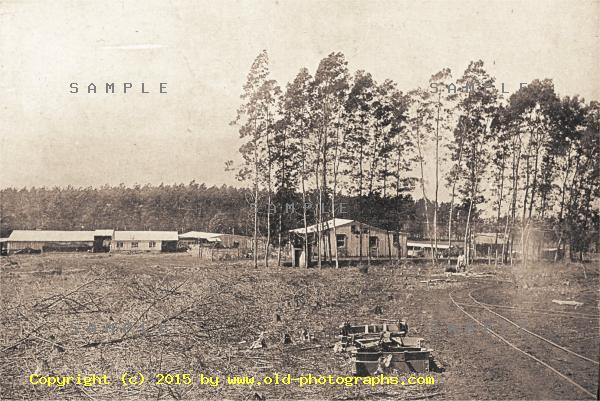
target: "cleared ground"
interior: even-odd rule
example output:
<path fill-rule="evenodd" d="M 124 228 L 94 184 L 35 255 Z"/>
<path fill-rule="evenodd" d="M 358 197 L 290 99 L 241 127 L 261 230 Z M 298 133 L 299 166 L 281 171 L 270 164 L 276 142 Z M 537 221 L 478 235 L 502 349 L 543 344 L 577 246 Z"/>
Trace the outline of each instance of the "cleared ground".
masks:
<path fill-rule="evenodd" d="M 598 309 L 599 270 L 597 264 L 529 264 L 528 268 L 479 265 L 471 269 L 478 275 L 446 277 L 441 268 L 407 262 L 396 265 L 371 267 L 366 275 L 355 268 L 308 270 L 287 268 L 253 269 L 245 263 L 215 263 L 200 261 L 189 255 L 120 255 L 50 254 L 1 258 L 0 363 L 0 399 L 368 399 L 587 399 L 587 393 L 491 334 L 452 303 L 450 295 L 464 310 L 525 352 L 551 365 L 591 394 L 597 391 L 599 366 L 583 358 L 599 361 L 600 347 Z M 331 350 L 342 322 L 373 322 L 380 318 L 406 318 L 410 334 L 424 338 L 441 370 L 432 373 L 437 384 L 422 386 L 305 386 L 223 385 L 226 375 L 324 375 L 351 375 L 351 360 Z M 33 373 L 58 375 L 107 374 L 113 378 L 111 385 L 87 387 L 77 386 L 50 388 L 29 384 L 28 377 Z M 149 381 L 155 373 L 191 373 L 196 379 L 194 385 L 162 385 L 122 386 L 119 379 L 123 372 L 143 372 Z M 221 376 L 220 387 L 197 384 L 198 374 Z M 581 356 L 567 353 L 524 332 L 523 327 Z M 489 308 L 517 324 L 519 329 L 474 302 L 497 305 Z M 552 299 L 583 302 L 577 307 L 552 303 Z M 264 333 L 266 348 L 248 349 Z M 287 332 L 293 343 L 284 345 L 282 339 Z M 303 340 L 308 332 L 313 341 Z"/>

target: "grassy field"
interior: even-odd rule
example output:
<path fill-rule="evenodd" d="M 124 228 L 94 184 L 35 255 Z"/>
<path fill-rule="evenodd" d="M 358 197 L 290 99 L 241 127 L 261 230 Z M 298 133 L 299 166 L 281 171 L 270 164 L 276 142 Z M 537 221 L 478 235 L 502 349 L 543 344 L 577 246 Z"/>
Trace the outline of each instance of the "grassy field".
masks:
<path fill-rule="evenodd" d="M 276 268 L 254 270 L 246 262 L 212 263 L 186 255 L 47 254 L 1 258 L 0 284 L 2 307 L 0 314 L 0 398 L 5 399 L 333 399 L 557 399 L 585 399 L 586 395 L 539 364 L 499 341 L 451 303 L 450 295 L 465 303 L 470 295 L 481 302 L 504 306 L 496 310 L 520 325 L 595 361 L 599 359 L 598 299 L 599 275 L 597 264 L 530 264 L 526 269 L 518 267 L 473 266 L 473 276 L 455 275 L 448 278 L 441 268 L 404 262 L 397 265 L 371 267 L 366 274 L 355 268 L 312 270 Z M 339 325 L 346 321 L 362 323 L 382 318 L 407 320 L 410 335 L 424 337 L 440 369 L 432 373 L 436 384 L 421 386 L 371 386 L 223 385 L 227 375 L 330 375 L 351 375 L 351 362 L 346 355 L 332 352 Z M 518 337 L 520 347 L 559 368 L 590 392 L 596 392 L 598 365 L 547 354 L 535 341 Z M 75 375 L 106 374 L 113 379 L 110 385 L 50 387 L 28 383 L 29 375 Z M 222 385 L 158 385 L 150 382 L 159 373 L 220 376 Z M 140 386 L 120 384 L 123 372 L 143 372 L 148 382 Z M 552 299 L 582 301 L 578 307 L 553 303 Z M 249 349 L 263 332 L 265 348 Z M 470 306 L 467 310 L 484 320 L 483 309 Z M 496 321 L 493 327 L 502 332 L 509 330 Z"/>

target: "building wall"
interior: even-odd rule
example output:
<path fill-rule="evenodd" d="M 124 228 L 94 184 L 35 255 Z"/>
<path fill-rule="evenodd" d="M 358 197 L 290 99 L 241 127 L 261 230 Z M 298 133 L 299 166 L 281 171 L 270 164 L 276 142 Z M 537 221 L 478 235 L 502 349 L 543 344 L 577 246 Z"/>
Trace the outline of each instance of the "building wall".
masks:
<path fill-rule="evenodd" d="M 218 238 L 221 239 L 221 245 L 226 248 L 234 248 L 238 243 L 237 247 L 244 249 L 252 249 L 252 237 L 245 236 L 232 234 L 220 234 Z"/>
<path fill-rule="evenodd" d="M 228 248 L 239 248 L 245 250 L 252 249 L 252 237 L 232 234 L 219 234 L 218 237 L 221 242 L 219 242 L 219 247 Z M 189 245 L 195 245 L 198 243 L 198 239 L 188 238 L 181 238 L 179 241 L 182 243 Z M 213 246 L 216 244 L 214 242 L 210 242 L 206 240 L 200 240 L 200 243 L 206 246 Z M 259 245 L 263 240 L 259 238 Z M 262 246 L 264 247 L 264 241 Z"/>
<path fill-rule="evenodd" d="M 73 251 L 79 249 L 83 250 L 93 247 L 93 241 L 86 242 L 86 241 L 59 242 L 51 241 L 8 241 L 6 244 L 8 253 L 13 253 L 25 249 L 31 249 L 40 251 L 49 250 L 60 251 L 62 248 L 66 251 Z"/>
<path fill-rule="evenodd" d="M 147 240 L 143 240 L 133 241 L 129 240 L 123 241 L 113 240 L 111 241 L 110 250 L 112 252 L 120 252 L 124 251 L 133 252 L 161 252 L 162 245 L 162 241 L 158 240 L 152 241 Z M 152 248 L 149 244 L 154 241 L 154 245 Z M 137 247 L 133 247 L 134 243 L 137 243 Z M 122 244 L 122 247 L 117 245 Z"/>
<path fill-rule="evenodd" d="M 46 242 L 24 242 L 10 241 L 8 242 L 7 243 L 7 251 L 10 253 L 23 249 L 27 249 L 28 248 L 32 249 L 39 250 L 41 251 L 45 243 Z"/>
<path fill-rule="evenodd" d="M 367 259 L 369 250 L 369 237 L 377 237 L 377 246 L 371 249 L 371 258 L 389 258 L 391 253 L 391 258 L 406 257 L 407 253 L 407 235 L 404 233 L 398 233 L 399 247 L 394 245 L 394 232 L 390 231 L 388 240 L 388 235 L 385 230 L 369 227 L 369 233 L 362 233 L 362 256 Z M 338 256 L 341 258 L 345 257 L 352 258 L 361 256 L 361 243 L 360 234 L 352 231 L 353 223 L 336 228 L 337 235 L 345 235 L 345 247 L 338 248 Z M 333 228 L 327 233 L 331 246 L 331 251 L 334 256 L 334 248 L 336 241 Z M 321 252 L 323 256 L 327 255 L 329 251 L 329 247 L 326 243 Z M 319 251 L 315 245 L 313 249 L 315 253 Z M 359 229 L 358 224 L 354 224 L 357 230 Z"/>
<path fill-rule="evenodd" d="M 536 229 L 530 229 L 524 233 L 520 230 L 516 230 L 511 240 L 510 235 L 504 250 L 508 256 L 512 252 L 514 257 L 520 259 L 523 257 L 522 252 L 523 251 L 521 242 L 524 234 L 525 244 L 525 256 L 527 260 L 537 261 L 543 259 L 553 260 L 558 246 L 558 239 L 552 231 L 544 231 Z M 503 239 L 499 238 L 498 243 L 495 245 L 495 238 L 491 236 L 476 235 L 474 240 L 476 252 L 471 256 L 476 257 L 486 257 L 489 255 L 495 256 L 497 251 L 500 256 L 503 249 Z M 556 250 L 550 252 L 548 248 Z"/>
<path fill-rule="evenodd" d="M 246 258 L 246 254 L 242 248 L 213 248 L 199 247 L 201 248 L 196 248 L 191 251 L 194 257 L 196 257 L 207 260 L 236 260 Z"/>

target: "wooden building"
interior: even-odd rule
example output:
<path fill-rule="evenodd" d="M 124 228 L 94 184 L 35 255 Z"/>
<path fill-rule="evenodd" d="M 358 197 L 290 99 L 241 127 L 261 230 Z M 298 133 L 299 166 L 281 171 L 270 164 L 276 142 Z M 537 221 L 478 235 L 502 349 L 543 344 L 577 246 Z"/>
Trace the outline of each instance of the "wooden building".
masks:
<path fill-rule="evenodd" d="M 252 244 L 253 238 L 249 236 L 246 236 L 234 234 L 221 233 L 223 234 L 217 234 L 218 236 L 217 238 L 221 240 L 221 245 L 225 248 L 231 248 L 252 249 Z M 258 239 L 259 246 L 264 246 L 264 240 L 261 238 Z"/>
<path fill-rule="evenodd" d="M 321 256 L 325 259 L 332 259 L 335 254 L 334 246 L 336 245 L 339 259 L 369 259 L 401 258 L 407 256 L 407 234 L 403 232 L 389 231 L 353 220 L 337 218 L 323 223 L 320 229 L 315 225 L 310 226 L 306 229 L 309 239 L 309 243 L 311 250 L 311 259 L 314 260 L 317 256 L 318 249 L 317 244 L 317 232 L 321 230 L 322 236 Z M 294 249 L 292 259 L 298 262 L 301 257 L 296 252 L 302 252 L 305 228 L 301 227 L 290 231 Z"/>
<path fill-rule="evenodd" d="M 510 250 L 506 247 L 510 244 L 505 240 L 504 233 L 482 232 L 473 234 L 473 245 L 474 251 L 472 256 L 473 258 L 490 257 L 495 259 L 497 254 L 499 258 L 502 258 L 502 254 L 503 250 L 507 255 Z"/>
<path fill-rule="evenodd" d="M 503 251 L 506 258 L 511 258 L 519 260 L 523 259 L 535 261 L 540 260 L 547 260 L 562 259 L 564 250 L 559 249 L 558 245 L 559 241 L 555 232 L 551 230 L 546 230 L 535 228 L 530 228 L 523 231 L 518 229 L 514 231 L 513 236 L 509 235 L 505 238 L 504 233 L 478 233 L 474 234 L 474 245 L 475 251 L 473 257 L 495 259 L 496 255 L 501 260 Z"/>
<path fill-rule="evenodd" d="M 110 229 L 99 229 L 94 231 L 94 237 L 93 252 L 110 252 L 110 246 L 112 239 L 114 235 L 114 230 Z"/>
<path fill-rule="evenodd" d="M 52 251 L 88 251 L 92 250 L 94 242 L 94 231 L 69 231 L 47 230 L 14 230 L 8 238 L 6 244 L 6 250 L 7 254 L 23 253 L 38 253 Z"/>
<path fill-rule="evenodd" d="M 179 240 L 188 245 L 205 245 L 225 248 L 229 248 L 252 249 L 252 237 L 233 234 L 204 232 L 198 231 L 191 231 L 179 235 Z"/>
<path fill-rule="evenodd" d="M 4 256 L 7 255 L 7 252 L 8 238 L 0 238 L 0 256 Z"/>
<path fill-rule="evenodd" d="M 32 230 L 14 230 L 6 240 L 5 245 L 5 251 L 8 253 L 38 253 L 52 251 L 62 251 L 60 252 L 77 251 L 108 252 L 114 232 L 112 229 L 101 229 L 92 231 Z"/>
<path fill-rule="evenodd" d="M 190 232 L 179 234 L 178 238 L 180 242 L 189 246 L 199 245 L 210 246 L 215 246 L 222 241 L 218 237 L 219 234 L 215 233 L 196 231 L 190 231 Z"/>
<path fill-rule="evenodd" d="M 110 252 L 173 252 L 177 250 L 178 234 L 176 231 L 114 231 L 113 237 L 110 243 Z"/>
<path fill-rule="evenodd" d="M 430 258 L 436 245 L 430 240 L 407 240 L 407 257 L 422 257 Z M 455 240 L 452 244 L 452 248 L 448 243 L 447 240 L 438 240 L 437 247 L 437 251 L 438 257 L 458 256 L 454 254 L 462 251 L 463 246 L 461 242 Z"/>

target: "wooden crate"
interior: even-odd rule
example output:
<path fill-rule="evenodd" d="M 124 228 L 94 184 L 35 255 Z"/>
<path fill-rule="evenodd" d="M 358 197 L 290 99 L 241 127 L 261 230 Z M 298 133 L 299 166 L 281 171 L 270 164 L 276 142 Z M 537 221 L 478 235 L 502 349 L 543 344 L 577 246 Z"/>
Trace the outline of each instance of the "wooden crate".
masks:
<path fill-rule="evenodd" d="M 352 354 L 354 362 L 353 367 L 353 374 L 357 376 L 367 376 L 374 375 L 377 371 L 383 359 L 391 355 L 391 360 L 386 369 L 399 371 L 404 373 L 425 372 L 429 372 L 430 350 L 425 348 L 407 347 L 400 347 L 396 349 L 388 351 L 371 351 L 363 349 L 354 350 Z"/>

